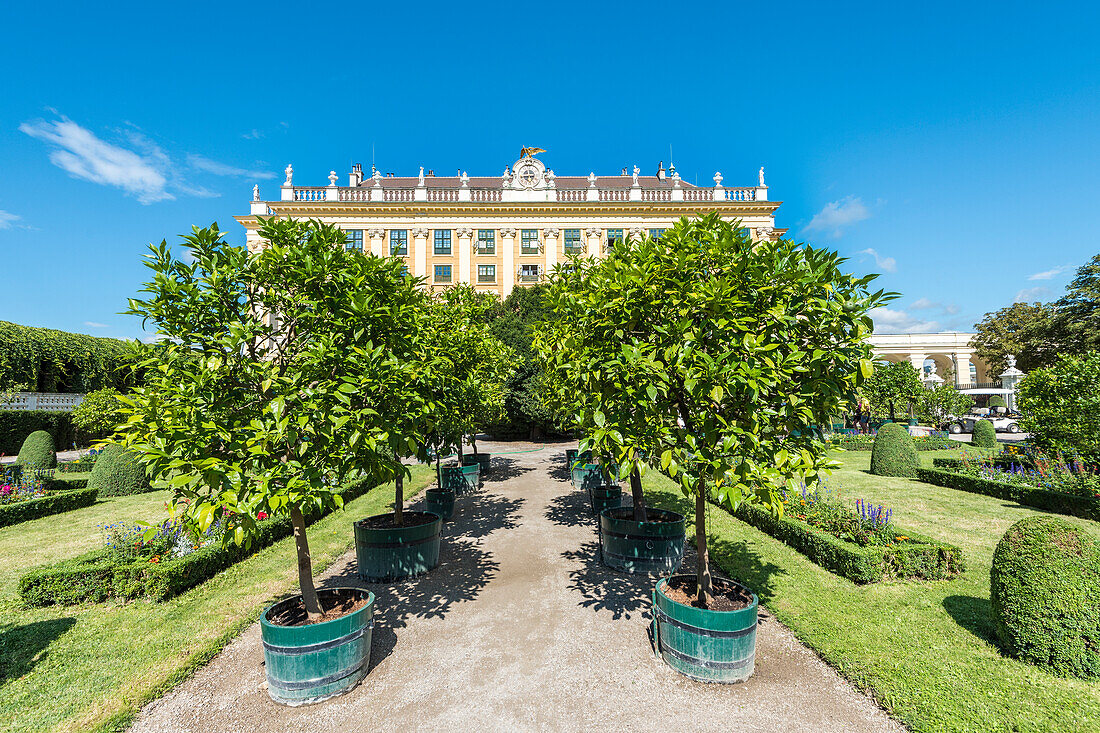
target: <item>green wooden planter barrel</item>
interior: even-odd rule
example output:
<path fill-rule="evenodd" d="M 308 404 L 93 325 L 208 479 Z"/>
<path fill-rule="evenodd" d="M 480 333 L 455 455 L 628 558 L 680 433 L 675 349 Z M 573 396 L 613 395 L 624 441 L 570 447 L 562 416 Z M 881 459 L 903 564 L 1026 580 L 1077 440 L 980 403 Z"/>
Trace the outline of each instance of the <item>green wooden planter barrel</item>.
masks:
<path fill-rule="evenodd" d="M 404 512 L 406 526 L 396 527 L 369 527 L 361 520 L 354 524 L 356 555 L 359 577 L 366 582 L 384 582 L 418 576 L 438 566 L 440 545 L 441 517 L 427 512 Z"/>
<path fill-rule="evenodd" d="M 448 489 L 458 494 L 464 493 L 467 487 L 467 482 L 463 471 L 463 467 L 459 465 L 447 465 L 440 468 L 438 480 L 440 488 Z"/>
<path fill-rule="evenodd" d="M 669 599 L 664 592 L 669 579 L 661 579 L 653 591 L 654 612 L 653 631 L 658 652 L 670 667 L 691 678 L 707 682 L 735 683 L 745 681 L 753 674 L 754 668 L 758 602 L 757 596 L 753 592 L 751 605 L 741 610 L 723 612 L 683 605 Z"/>
<path fill-rule="evenodd" d="M 593 486 L 590 491 L 590 495 L 593 513 L 598 515 L 606 509 L 615 508 L 621 506 L 621 489 L 617 484 Z"/>
<path fill-rule="evenodd" d="M 571 471 L 572 480 L 575 487 L 582 490 L 589 491 L 592 485 L 600 485 L 603 483 L 602 468 L 599 464 L 578 464 Z"/>
<path fill-rule="evenodd" d="M 477 464 L 480 468 L 483 475 L 488 475 L 490 469 L 491 459 L 491 454 L 487 453 L 478 453 L 476 454 L 467 454 L 462 456 L 462 464 L 465 466 Z"/>
<path fill-rule="evenodd" d="M 613 569 L 629 573 L 657 573 L 668 575 L 677 571 L 683 560 L 685 544 L 685 518 L 676 512 L 658 509 L 647 509 L 647 521 L 641 522 L 633 520 L 633 509 L 628 507 L 606 509 L 599 514 L 601 549 L 604 563 Z"/>
<path fill-rule="evenodd" d="M 443 521 L 447 521 L 454 515 L 455 493 L 453 490 L 444 488 L 432 488 L 425 491 L 425 507 L 427 511 L 440 515 Z"/>
<path fill-rule="evenodd" d="M 565 454 L 566 462 L 566 466 L 567 470 L 572 470 L 573 464 L 577 460 L 577 456 L 579 451 L 576 449 L 566 449 Z"/>
<path fill-rule="evenodd" d="M 294 706 L 318 702 L 349 691 L 363 679 L 369 668 L 375 599 L 374 594 L 364 589 L 339 588 L 319 591 L 322 605 L 334 598 L 334 593 L 349 594 L 368 600 L 366 605 L 350 614 L 322 623 L 297 626 L 281 626 L 273 624 L 269 620 L 290 605 L 300 603 L 300 595 L 270 606 L 261 617 L 261 632 L 269 696 L 277 703 Z"/>
<path fill-rule="evenodd" d="M 461 466 L 461 470 L 465 481 L 465 484 L 461 491 L 455 492 L 461 495 L 470 493 L 478 488 L 480 477 L 480 463 L 472 463 L 474 464 Z"/>

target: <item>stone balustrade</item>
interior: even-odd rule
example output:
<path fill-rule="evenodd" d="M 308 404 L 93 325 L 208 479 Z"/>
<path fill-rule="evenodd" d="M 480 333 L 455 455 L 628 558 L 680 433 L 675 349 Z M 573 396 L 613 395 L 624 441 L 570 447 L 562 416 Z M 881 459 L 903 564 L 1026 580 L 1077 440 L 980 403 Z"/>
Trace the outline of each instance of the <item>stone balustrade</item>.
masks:
<path fill-rule="evenodd" d="M 0 409 L 9 410 L 31 411 L 36 410 L 58 412 L 68 412 L 76 408 L 83 400 L 84 394 L 58 393 L 15 392 L 7 402 L 0 401 Z"/>
<path fill-rule="evenodd" d="M 327 187 L 307 187 L 283 186 L 281 199 L 285 201 L 306 202 L 398 203 L 419 201 L 430 202 L 454 202 L 497 203 L 505 199 L 500 188 L 450 188 L 423 186 L 404 188 L 385 188 L 379 185 L 355 187 L 341 187 L 332 185 Z M 596 202 L 744 202 L 765 201 L 767 189 L 751 187 L 725 188 L 718 186 L 711 188 L 681 187 L 677 185 L 671 188 L 644 188 L 638 187 L 549 189 L 547 200 L 563 203 Z M 256 200 L 257 205 L 265 203 Z"/>

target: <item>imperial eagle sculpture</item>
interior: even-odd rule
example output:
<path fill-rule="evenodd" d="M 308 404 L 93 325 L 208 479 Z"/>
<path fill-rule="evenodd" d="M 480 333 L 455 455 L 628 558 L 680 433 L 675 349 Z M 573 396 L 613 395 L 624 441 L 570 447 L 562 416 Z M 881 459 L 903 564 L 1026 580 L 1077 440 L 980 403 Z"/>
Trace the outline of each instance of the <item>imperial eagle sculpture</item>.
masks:
<path fill-rule="evenodd" d="M 535 147 L 521 147 L 521 158 L 535 155 L 542 152 L 546 152 L 546 150 L 541 148 Z"/>

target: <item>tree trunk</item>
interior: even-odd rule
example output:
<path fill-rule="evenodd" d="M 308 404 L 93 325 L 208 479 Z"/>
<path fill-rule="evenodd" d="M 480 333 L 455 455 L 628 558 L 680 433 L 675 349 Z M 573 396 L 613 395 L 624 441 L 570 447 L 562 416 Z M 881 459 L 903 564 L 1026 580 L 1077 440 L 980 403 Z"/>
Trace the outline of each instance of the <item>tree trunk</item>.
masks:
<path fill-rule="evenodd" d="M 891 422 L 896 422 L 895 407 L 894 402 L 892 399 L 889 403 L 889 410 L 890 414 Z"/>
<path fill-rule="evenodd" d="M 403 526 L 403 469 L 399 466 L 397 474 L 395 478 L 395 492 L 394 515 L 394 524 L 397 526 Z"/>
<path fill-rule="evenodd" d="M 697 489 L 696 500 L 695 525 L 697 552 L 697 589 L 700 606 L 704 608 L 709 608 L 712 590 L 708 551 L 707 547 L 705 481 L 700 479 Z"/>
<path fill-rule="evenodd" d="M 640 522 L 646 521 L 646 509 L 640 473 L 636 464 L 631 470 L 630 481 L 630 485 L 633 503 L 633 520 Z"/>
<path fill-rule="evenodd" d="M 443 488 L 443 484 L 441 478 L 441 472 L 440 455 L 441 447 L 437 445 L 436 454 L 437 483 L 438 488 Z"/>
<path fill-rule="evenodd" d="M 470 438 L 470 442 L 475 456 L 478 455 L 478 449 L 476 443 L 476 434 L 471 434 Z"/>
<path fill-rule="evenodd" d="M 297 553 L 299 584 L 308 619 L 312 623 L 318 622 L 324 613 L 312 578 L 312 562 L 306 534 L 306 524 L 300 508 L 292 505 L 290 512 Z"/>

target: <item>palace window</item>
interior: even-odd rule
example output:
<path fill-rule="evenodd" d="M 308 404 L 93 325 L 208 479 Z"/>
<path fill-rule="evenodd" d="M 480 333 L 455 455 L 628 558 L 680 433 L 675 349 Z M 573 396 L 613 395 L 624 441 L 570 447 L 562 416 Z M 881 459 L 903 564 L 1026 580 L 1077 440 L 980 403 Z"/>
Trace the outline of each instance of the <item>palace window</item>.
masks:
<path fill-rule="evenodd" d="M 521 232 L 521 255 L 526 255 L 539 254 L 540 250 L 539 246 L 538 233 L 538 229 L 523 229 Z"/>
<path fill-rule="evenodd" d="M 653 239 L 659 240 L 665 233 L 668 229 L 662 228 L 658 229 L 648 229 L 649 236 Z"/>
<path fill-rule="evenodd" d="M 580 251 L 582 248 L 581 237 L 581 233 L 579 229 L 564 229 L 564 249 L 567 253 Z"/>
<path fill-rule="evenodd" d="M 390 230 L 390 256 L 408 256 L 408 234 L 407 230 L 402 229 L 400 230 Z"/>
<path fill-rule="evenodd" d="M 478 283 L 491 283 L 496 281 L 496 269 L 495 265 L 478 265 Z"/>
<path fill-rule="evenodd" d="M 479 229 L 477 235 L 476 250 L 477 254 L 490 255 L 495 255 L 495 230 L 491 229 Z"/>
<path fill-rule="evenodd" d="M 540 272 L 541 269 L 539 265 L 531 264 L 523 264 L 520 269 L 519 278 L 521 282 L 535 282 L 539 280 Z"/>
<path fill-rule="evenodd" d="M 607 243 L 609 246 L 613 245 L 617 242 L 621 242 L 624 238 L 624 229 L 609 229 L 607 233 Z"/>
<path fill-rule="evenodd" d="M 434 265 L 434 281 L 441 283 L 450 283 L 452 280 L 452 265 Z"/>
<path fill-rule="evenodd" d="M 354 230 L 346 230 L 345 233 L 347 239 L 346 246 L 345 244 L 347 250 L 363 251 L 364 235 L 363 230 L 359 229 Z"/>
<path fill-rule="evenodd" d="M 434 230 L 434 255 L 452 255 L 452 234 L 451 230 Z"/>

